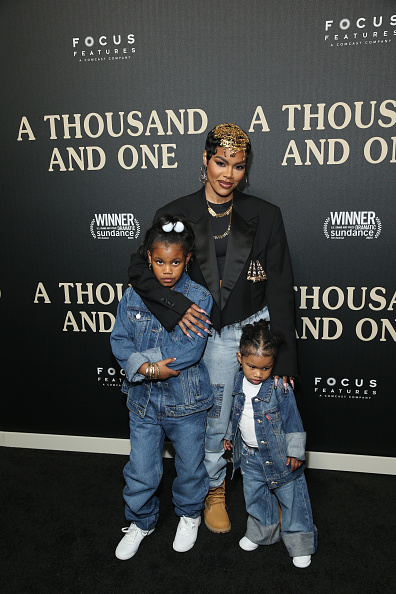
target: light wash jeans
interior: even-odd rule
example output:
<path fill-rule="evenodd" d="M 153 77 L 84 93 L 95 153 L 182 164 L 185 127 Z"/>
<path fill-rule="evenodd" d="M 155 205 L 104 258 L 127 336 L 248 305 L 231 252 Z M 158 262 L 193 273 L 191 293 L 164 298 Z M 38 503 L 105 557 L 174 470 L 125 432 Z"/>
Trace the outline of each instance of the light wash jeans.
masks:
<path fill-rule="evenodd" d="M 207 411 L 198 412 L 181 417 L 166 417 L 162 393 L 153 387 L 144 419 L 130 411 L 130 437 L 131 447 L 130 458 L 124 469 L 125 486 L 124 493 L 126 519 L 130 522 L 135 522 L 140 529 L 145 530 L 153 528 L 157 522 L 159 513 L 159 500 L 155 493 L 162 478 L 163 470 L 162 454 L 165 432 L 175 448 L 175 466 L 177 474 L 172 486 L 173 502 L 177 515 L 195 518 L 199 516 L 204 506 L 204 500 L 209 487 L 209 479 L 204 463 L 204 445 Z"/>
<path fill-rule="evenodd" d="M 260 545 L 267 545 L 272 544 L 282 539 L 291 557 L 310 555 L 315 553 L 317 545 L 317 531 L 313 521 L 310 501 L 304 474 L 289 482 L 275 489 L 269 489 L 263 470 L 261 457 L 258 449 L 248 447 L 244 442 L 242 446 L 241 468 L 245 501 L 248 514 L 246 536 L 250 541 Z M 282 511 L 282 530 L 280 527 L 278 501 Z"/>
<path fill-rule="evenodd" d="M 227 430 L 230 418 L 232 406 L 232 399 L 235 377 L 239 370 L 239 366 L 236 355 L 238 350 L 243 326 L 261 319 L 269 320 L 268 307 L 265 308 L 241 322 L 222 328 L 220 333 L 212 329 L 212 337 L 209 336 L 203 358 L 209 372 L 210 380 L 214 393 L 214 404 L 208 412 L 205 446 L 205 465 L 209 474 L 210 488 L 214 488 L 222 484 L 225 479 L 227 462 L 224 456 L 223 440 Z"/>

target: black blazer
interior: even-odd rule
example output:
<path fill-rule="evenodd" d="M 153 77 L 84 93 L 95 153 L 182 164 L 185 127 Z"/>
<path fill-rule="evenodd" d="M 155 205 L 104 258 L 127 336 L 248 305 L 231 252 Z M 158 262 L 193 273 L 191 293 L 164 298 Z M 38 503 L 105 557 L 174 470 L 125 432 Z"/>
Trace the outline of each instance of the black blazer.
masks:
<path fill-rule="evenodd" d="M 156 211 L 154 220 L 165 214 L 184 215 L 194 228 L 196 248 L 189 275 L 196 282 L 208 288 L 213 296 L 214 302 L 210 318 L 215 329 L 241 321 L 258 312 L 267 304 L 269 310 L 271 329 L 282 331 L 287 341 L 280 350 L 274 370 L 275 374 L 297 376 L 297 362 L 294 317 L 294 295 L 291 264 L 281 212 L 278 207 L 264 200 L 234 190 L 231 232 L 229 238 L 222 284 L 220 289 L 217 264 L 210 220 L 206 202 L 204 188 L 197 192 L 173 201 Z M 174 327 L 191 304 L 184 296 L 162 286 L 147 268 L 147 264 L 138 255 L 133 255 L 129 269 L 130 282 L 147 306 L 169 332 Z M 250 262 L 258 260 L 265 272 L 268 280 L 253 283 L 247 279 Z"/>

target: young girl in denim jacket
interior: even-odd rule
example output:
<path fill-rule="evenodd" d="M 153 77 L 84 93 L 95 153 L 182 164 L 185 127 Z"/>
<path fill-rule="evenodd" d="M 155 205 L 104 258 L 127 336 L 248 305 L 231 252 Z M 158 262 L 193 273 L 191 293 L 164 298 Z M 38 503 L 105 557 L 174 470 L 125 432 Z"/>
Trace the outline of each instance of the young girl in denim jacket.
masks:
<path fill-rule="evenodd" d="M 316 552 L 317 530 L 313 523 L 311 507 L 304 474 L 305 446 L 306 437 L 292 389 L 280 383 L 276 385 L 274 378 L 271 374 L 279 347 L 284 342 L 281 333 L 270 332 L 267 321 L 261 320 L 243 327 L 239 351 L 237 355 L 241 370 L 236 379 L 233 396 L 234 400 L 230 423 L 224 445 L 225 449 L 234 448 L 234 472 L 239 466 L 243 477 L 244 496 L 248 515 L 246 534 L 239 542 L 240 547 L 246 551 L 253 551 L 260 545 L 269 545 L 282 539 L 296 567 L 305 568 L 310 564 L 312 554 Z M 280 523 L 278 501 L 282 512 L 282 523 Z"/>
<path fill-rule="evenodd" d="M 125 486 L 124 493 L 126 519 L 131 522 L 117 548 L 115 554 L 121 560 L 129 559 L 136 553 L 143 538 L 154 531 L 159 512 L 159 501 L 155 494 L 162 476 L 162 455 L 165 433 L 175 448 L 175 466 L 177 475 L 172 488 L 175 510 L 180 519 L 173 546 L 176 551 L 185 552 L 194 546 L 209 485 L 208 475 L 203 462 L 207 410 L 212 406 L 213 399 L 208 372 L 201 358 L 205 347 L 208 330 L 197 339 L 186 336 L 178 326 L 169 334 L 157 320 L 131 286 L 125 292 L 119 304 L 116 320 L 111 336 L 111 344 L 114 355 L 127 376 L 122 389 L 127 395 L 127 405 L 129 409 L 131 451 L 129 460 L 124 469 Z M 208 317 L 212 306 L 212 298 L 209 291 L 191 280 L 187 273 L 187 266 L 193 250 L 194 238 L 193 232 L 186 219 L 165 215 L 158 220 L 147 233 L 140 251 L 160 283 L 183 294 L 197 304 Z"/>

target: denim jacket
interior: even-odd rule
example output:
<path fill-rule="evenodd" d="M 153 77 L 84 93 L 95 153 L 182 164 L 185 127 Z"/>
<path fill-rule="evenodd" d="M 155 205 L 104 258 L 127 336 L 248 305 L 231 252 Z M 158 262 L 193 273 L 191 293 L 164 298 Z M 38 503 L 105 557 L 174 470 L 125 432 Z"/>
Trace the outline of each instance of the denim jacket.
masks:
<path fill-rule="evenodd" d="M 127 375 L 121 390 L 128 395 L 127 404 L 129 409 L 143 419 L 152 389 L 159 389 L 164 397 L 166 415 L 178 417 L 205 410 L 213 405 L 213 397 L 208 372 L 201 358 L 206 344 L 206 339 L 194 335 L 194 339 L 188 338 L 177 325 L 169 334 L 151 313 L 136 292 L 130 287 L 125 292 L 118 306 L 117 317 L 110 337 L 113 354 Z M 182 293 L 200 307 L 210 314 L 213 301 L 209 291 L 191 280 L 187 274 L 183 273 L 174 290 Z M 144 362 L 155 362 L 176 356 L 176 361 L 169 364 L 169 368 L 181 370 L 178 376 L 157 382 L 147 381 L 145 376 L 136 372 Z"/>
<path fill-rule="evenodd" d="M 258 393 L 252 400 L 255 424 L 255 431 L 264 474 L 269 488 L 274 489 L 283 485 L 293 480 L 302 474 L 305 464 L 298 469 L 292 472 L 286 464 L 287 457 L 294 457 L 300 460 L 305 460 L 305 447 L 306 437 L 293 392 L 289 385 L 285 394 L 282 381 L 275 389 L 274 377 L 270 377 L 263 382 Z M 230 422 L 226 437 L 233 442 L 233 456 L 234 472 L 240 466 L 242 441 L 239 424 L 245 401 L 245 396 L 243 392 L 243 372 L 241 371 L 236 378 L 233 395 L 234 399 Z"/>

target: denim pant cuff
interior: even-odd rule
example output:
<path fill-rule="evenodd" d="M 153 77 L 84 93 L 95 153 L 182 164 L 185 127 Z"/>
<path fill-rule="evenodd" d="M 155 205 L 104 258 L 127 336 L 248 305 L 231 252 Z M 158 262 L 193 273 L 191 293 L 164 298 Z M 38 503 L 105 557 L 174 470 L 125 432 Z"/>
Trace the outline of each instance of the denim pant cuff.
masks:
<path fill-rule="evenodd" d="M 292 533 L 282 534 L 282 539 L 291 557 L 302 556 L 306 556 L 311 555 L 315 553 L 317 548 L 317 531 L 315 526 L 314 531 L 309 533 Z"/>
<path fill-rule="evenodd" d="M 250 541 L 256 544 L 261 545 L 269 545 L 279 541 L 281 537 L 280 534 L 280 527 L 279 523 L 270 525 L 264 525 L 260 524 L 258 520 L 253 517 L 249 515 L 247 522 L 247 527 L 245 535 Z"/>
<path fill-rule="evenodd" d="M 128 522 L 134 522 L 138 528 L 145 531 L 149 530 L 154 529 L 158 521 L 159 513 L 150 516 L 145 518 L 140 518 L 131 513 L 128 506 L 125 507 L 125 516 Z"/>

